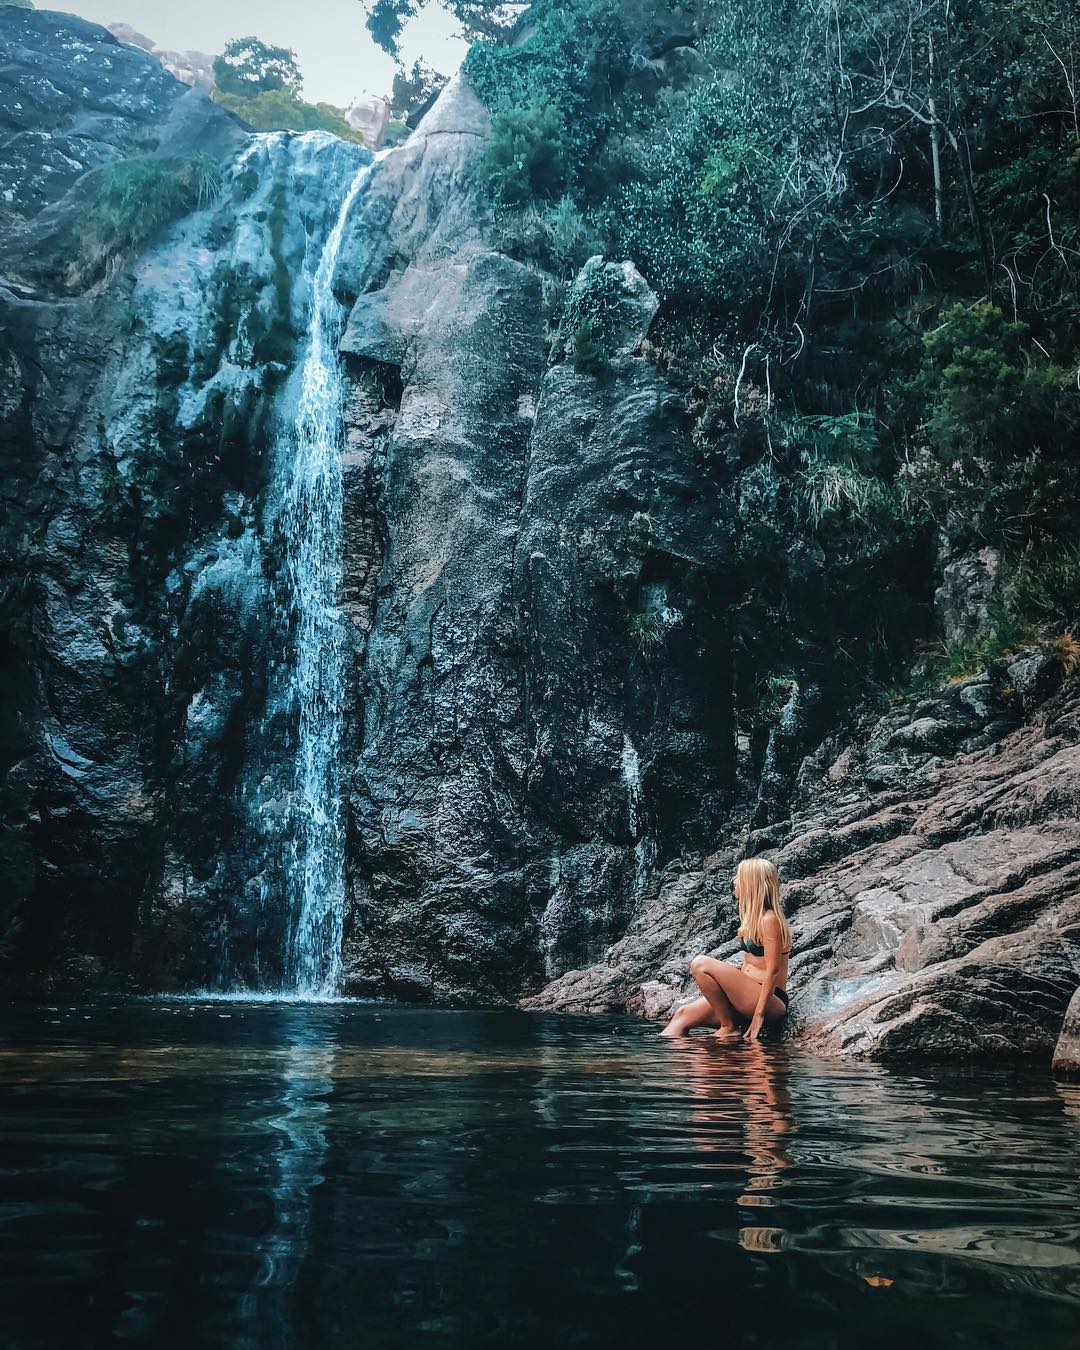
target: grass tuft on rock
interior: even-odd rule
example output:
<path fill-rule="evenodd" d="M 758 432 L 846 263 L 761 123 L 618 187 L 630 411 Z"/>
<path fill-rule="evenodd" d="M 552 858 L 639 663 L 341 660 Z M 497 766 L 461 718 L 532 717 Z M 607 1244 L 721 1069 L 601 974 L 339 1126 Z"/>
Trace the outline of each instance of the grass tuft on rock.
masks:
<path fill-rule="evenodd" d="M 212 157 L 199 151 L 178 163 L 137 156 L 106 167 L 100 171 L 82 217 L 77 224 L 78 236 L 71 249 L 65 279 L 71 289 L 84 289 L 102 280 L 109 281 L 126 261 L 168 225 L 190 211 L 211 204 L 221 192 L 220 167 Z"/>

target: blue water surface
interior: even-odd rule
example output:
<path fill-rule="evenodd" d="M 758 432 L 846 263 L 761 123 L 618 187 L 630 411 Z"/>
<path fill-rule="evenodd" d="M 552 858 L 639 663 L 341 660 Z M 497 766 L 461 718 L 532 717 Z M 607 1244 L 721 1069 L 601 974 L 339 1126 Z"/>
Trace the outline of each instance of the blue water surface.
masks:
<path fill-rule="evenodd" d="M 390 1348 L 760 1346 L 796 1350 L 877 1347 L 1070 1347 L 1080 1345 L 1080 1090 L 1034 1068 L 955 1066 L 908 1071 L 812 1058 L 782 1044 L 723 1044 L 711 1037 L 665 1042 L 655 1026 L 616 1016 L 566 1017 L 508 1011 L 436 1010 L 371 1003 L 292 1004 L 192 999 L 7 1007 L 0 1046 L 0 1345 L 12 1350 L 107 1345 Z"/>

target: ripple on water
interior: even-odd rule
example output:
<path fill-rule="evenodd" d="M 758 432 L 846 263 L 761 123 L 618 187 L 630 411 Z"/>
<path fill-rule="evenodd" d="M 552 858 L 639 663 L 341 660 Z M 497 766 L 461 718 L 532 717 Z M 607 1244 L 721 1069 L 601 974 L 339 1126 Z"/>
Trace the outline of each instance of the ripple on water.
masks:
<path fill-rule="evenodd" d="M 740 1344 L 828 1347 L 906 1345 L 1074 1347 L 1080 1308 L 1080 1186 L 1076 1166 L 1080 1089 L 1053 1083 L 1043 1072 L 969 1067 L 901 1074 L 876 1065 L 825 1062 L 779 1046 L 660 1041 L 652 1027 L 625 1019 L 400 1008 L 378 1003 L 290 1003 L 202 998 L 11 1009 L 0 1048 L 0 1281 L 5 1326 L 17 1347 L 128 1341 L 253 1346 L 655 1345 L 692 1337 L 695 1325 Z"/>

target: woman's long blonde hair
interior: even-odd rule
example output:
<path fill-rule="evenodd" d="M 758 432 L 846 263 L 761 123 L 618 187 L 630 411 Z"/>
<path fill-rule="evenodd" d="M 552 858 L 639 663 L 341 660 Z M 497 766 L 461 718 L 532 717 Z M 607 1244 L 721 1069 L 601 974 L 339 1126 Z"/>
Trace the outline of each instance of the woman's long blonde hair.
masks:
<path fill-rule="evenodd" d="M 791 929 L 783 911 L 780 894 L 780 878 L 775 864 L 763 858 L 751 858 L 740 861 L 735 875 L 740 887 L 738 901 L 740 920 L 737 935 L 764 947 L 762 939 L 762 920 L 767 907 L 771 908 L 779 920 L 782 938 L 782 951 L 789 950 L 792 940 Z"/>

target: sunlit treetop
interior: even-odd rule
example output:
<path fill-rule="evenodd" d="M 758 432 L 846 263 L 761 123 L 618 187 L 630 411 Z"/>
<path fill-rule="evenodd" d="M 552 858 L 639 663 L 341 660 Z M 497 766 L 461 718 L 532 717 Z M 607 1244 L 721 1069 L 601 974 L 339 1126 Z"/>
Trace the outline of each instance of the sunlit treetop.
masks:
<path fill-rule="evenodd" d="M 279 90 L 298 91 L 303 82 L 294 51 L 267 44 L 254 37 L 250 36 L 230 41 L 214 62 L 213 68 L 216 85 L 221 92 L 247 97 L 253 97 L 264 92 Z"/>

